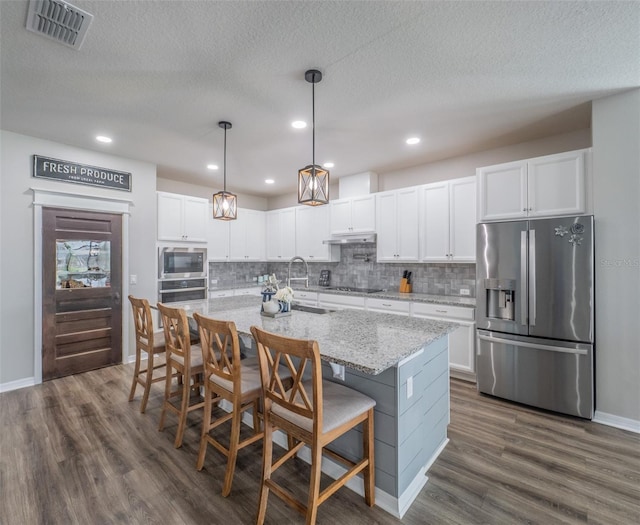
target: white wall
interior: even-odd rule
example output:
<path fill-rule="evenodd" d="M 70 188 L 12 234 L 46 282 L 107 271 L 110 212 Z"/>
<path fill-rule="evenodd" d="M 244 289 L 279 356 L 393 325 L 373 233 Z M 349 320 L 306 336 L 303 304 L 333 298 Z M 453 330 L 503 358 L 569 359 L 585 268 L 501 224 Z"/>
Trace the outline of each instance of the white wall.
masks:
<path fill-rule="evenodd" d="M 129 292 L 143 297 L 156 298 L 156 173 L 154 165 L 72 147 L 0 130 L 0 173 L 1 183 L 0 204 L 0 239 L 3 243 L 0 255 L 0 306 L 0 386 L 15 382 L 26 382 L 34 377 L 34 333 L 41 328 L 34 326 L 34 289 L 41 283 L 34 283 L 34 264 L 41 264 L 34 260 L 34 215 L 32 187 L 114 198 L 131 198 L 135 204 L 131 207 L 129 238 L 129 272 L 138 276 L 138 284 L 130 287 Z M 32 178 L 32 158 L 34 154 L 103 167 L 132 173 L 132 193 Z M 129 313 L 128 301 L 123 301 L 124 312 Z M 131 354 L 133 337 L 131 332 L 129 336 Z"/>
<path fill-rule="evenodd" d="M 605 418 L 609 415 L 634 420 L 640 432 L 640 186 L 640 88 L 632 91 L 594 101 L 592 114 L 596 272 L 596 417 Z"/>

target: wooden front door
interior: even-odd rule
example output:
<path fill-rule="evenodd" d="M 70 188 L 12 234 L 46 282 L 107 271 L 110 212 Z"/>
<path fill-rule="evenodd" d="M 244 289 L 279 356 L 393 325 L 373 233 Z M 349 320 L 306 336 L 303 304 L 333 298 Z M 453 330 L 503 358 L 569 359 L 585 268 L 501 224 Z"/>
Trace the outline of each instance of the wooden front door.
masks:
<path fill-rule="evenodd" d="M 43 208 L 43 338 L 43 381 L 74 374 L 122 362 L 122 215 L 49 208 Z"/>

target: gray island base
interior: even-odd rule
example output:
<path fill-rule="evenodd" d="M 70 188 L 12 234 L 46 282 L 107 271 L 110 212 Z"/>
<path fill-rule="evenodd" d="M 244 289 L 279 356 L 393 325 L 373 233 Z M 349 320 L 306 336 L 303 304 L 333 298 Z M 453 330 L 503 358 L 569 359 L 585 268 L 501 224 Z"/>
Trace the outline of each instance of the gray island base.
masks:
<path fill-rule="evenodd" d="M 260 297 L 243 296 L 171 304 L 185 309 L 190 317 L 195 311 L 209 317 L 234 321 L 240 334 L 248 343 L 252 324 L 291 337 L 318 340 L 325 379 L 345 384 L 375 399 L 375 466 L 376 506 L 401 519 L 427 481 L 427 471 L 448 442 L 449 405 L 448 334 L 459 326 L 453 323 L 356 310 L 343 310 L 321 315 L 294 310 L 291 316 L 274 319 L 260 316 Z M 334 442 L 331 447 L 354 460 L 362 456 L 362 443 L 360 429 L 354 429 Z M 323 458 L 323 472 L 335 479 L 342 475 L 344 468 L 328 458 Z M 360 494 L 364 493 L 362 479 L 355 477 L 346 486 Z M 273 438 L 280 445 L 286 448 L 286 437 L 282 433 Z M 303 450 L 298 456 L 309 462 L 309 450 Z M 344 365 L 344 381 L 337 377 L 343 371 L 339 365 Z M 251 417 L 246 417 L 246 422 L 251 425 Z"/>

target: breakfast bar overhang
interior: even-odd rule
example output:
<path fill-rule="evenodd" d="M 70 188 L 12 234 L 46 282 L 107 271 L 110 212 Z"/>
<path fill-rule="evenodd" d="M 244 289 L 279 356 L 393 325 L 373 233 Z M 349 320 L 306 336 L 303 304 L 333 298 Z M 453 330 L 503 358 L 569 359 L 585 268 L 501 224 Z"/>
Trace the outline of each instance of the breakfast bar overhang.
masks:
<path fill-rule="evenodd" d="M 197 312 L 208 317 L 234 321 L 241 338 L 250 339 L 250 326 L 255 325 L 268 331 L 292 337 L 318 340 L 323 366 L 323 375 L 326 380 L 340 382 L 375 399 L 375 467 L 376 505 L 397 517 L 402 517 L 427 481 L 426 472 L 448 442 L 449 405 L 448 334 L 459 326 L 454 323 L 358 310 L 339 310 L 323 314 L 294 310 L 290 316 L 275 318 L 260 315 L 260 299 L 252 296 L 241 296 L 171 304 L 186 310 L 188 317 Z M 353 430 L 332 444 L 331 448 L 355 460 L 362 455 L 362 442 L 358 430 Z M 333 478 L 340 477 L 343 467 L 325 457 L 322 470 Z M 347 485 L 359 494 L 364 494 L 361 478 L 355 478 Z M 280 436 L 279 444 L 286 446 L 286 437 Z M 340 375 L 344 366 L 344 380 L 335 377 Z M 304 460 L 306 451 L 299 455 Z"/>

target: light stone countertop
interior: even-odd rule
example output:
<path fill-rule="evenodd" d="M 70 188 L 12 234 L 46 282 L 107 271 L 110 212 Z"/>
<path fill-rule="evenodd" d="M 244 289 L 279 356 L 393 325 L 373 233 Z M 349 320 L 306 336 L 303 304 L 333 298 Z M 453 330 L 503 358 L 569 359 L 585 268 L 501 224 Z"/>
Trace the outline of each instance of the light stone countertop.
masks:
<path fill-rule="evenodd" d="M 309 286 L 309 288 L 294 288 L 294 296 L 296 290 L 340 295 L 369 297 L 416 302 L 475 308 L 476 306 L 476 299 L 472 297 L 436 295 L 417 293 L 402 293 L 395 291 L 385 291 L 373 293 L 350 292 L 333 290 L 317 286 Z M 233 289 L 242 289 L 255 287 L 257 291 L 262 289 L 262 285 L 258 285 L 254 283 L 246 283 L 237 285 L 210 289 L 210 291 L 219 291 Z"/>
<path fill-rule="evenodd" d="M 271 318 L 260 315 L 261 298 L 252 296 L 237 296 L 199 301 L 190 301 L 170 304 L 170 306 L 184 308 L 189 316 L 196 312 L 209 317 L 234 321 L 240 334 L 250 334 L 250 326 L 255 325 L 268 331 L 296 338 L 317 340 L 319 344 L 321 357 L 324 361 L 338 363 L 367 374 L 376 375 L 394 366 L 419 351 L 426 345 L 446 335 L 459 327 L 456 323 L 431 320 L 398 315 L 345 309 L 326 314 L 309 313 L 294 310 L 289 317 Z"/>

